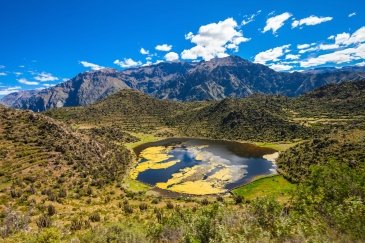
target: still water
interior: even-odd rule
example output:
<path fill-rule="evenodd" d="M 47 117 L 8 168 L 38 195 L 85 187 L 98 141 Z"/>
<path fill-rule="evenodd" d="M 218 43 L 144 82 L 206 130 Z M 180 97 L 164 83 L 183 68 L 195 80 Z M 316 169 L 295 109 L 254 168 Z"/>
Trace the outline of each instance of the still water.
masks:
<path fill-rule="evenodd" d="M 274 163 L 264 158 L 266 155 L 275 153 L 276 151 L 272 149 L 259 147 L 252 144 L 228 141 L 188 138 L 170 138 L 164 140 L 143 144 L 135 148 L 135 152 L 139 159 L 138 163 L 132 172 L 132 176 L 136 179 L 147 184 L 163 189 L 170 190 L 176 192 L 192 194 L 209 194 L 222 193 L 235 187 L 249 182 L 256 176 L 272 174 L 276 172 Z"/>

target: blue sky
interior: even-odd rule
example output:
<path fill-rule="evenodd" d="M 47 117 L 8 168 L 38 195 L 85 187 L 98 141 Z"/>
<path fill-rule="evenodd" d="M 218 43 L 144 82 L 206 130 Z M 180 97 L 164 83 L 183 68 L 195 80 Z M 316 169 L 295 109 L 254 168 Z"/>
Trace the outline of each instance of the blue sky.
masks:
<path fill-rule="evenodd" d="M 0 5 L 1 36 L 0 41 L 0 95 L 23 89 L 37 89 L 49 87 L 72 77 L 81 72 L 106 67 L 120 69 L 166 61 L 196 61 L 231 55 L 237 55 L 254 62 L 265 64 L 278 71 L 291 71 L 324 66 L 332 66 L 365 65 L 365 0 L 336 0 L 332 1 L 318 0 L 303 1 L 285 0 L 247 0 L 173 1 L 161 0 L 157 1 L 77 0 L 1 0 Z"/>

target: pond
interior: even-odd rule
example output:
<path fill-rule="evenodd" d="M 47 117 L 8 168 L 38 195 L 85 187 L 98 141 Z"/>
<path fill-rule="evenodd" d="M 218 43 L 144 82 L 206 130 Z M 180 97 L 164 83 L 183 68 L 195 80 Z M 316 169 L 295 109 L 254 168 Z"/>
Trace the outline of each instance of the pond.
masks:
<path fill-rule="evenodd" d="M 254 177 L 276 173 L 274 160 L 278 154 L 274 149 L 259 147 L 252 144 L 229 141 L 189 138 L 170 138 L 164 140 L 143 144 L 135 148 L 134 151 L 138 157 L 138 163 L 130 173 L 131 177 L 140 181 L 158 188 L 180 193 L 199 195 L 224 193 L 233 188 L 251 181 Z"/>

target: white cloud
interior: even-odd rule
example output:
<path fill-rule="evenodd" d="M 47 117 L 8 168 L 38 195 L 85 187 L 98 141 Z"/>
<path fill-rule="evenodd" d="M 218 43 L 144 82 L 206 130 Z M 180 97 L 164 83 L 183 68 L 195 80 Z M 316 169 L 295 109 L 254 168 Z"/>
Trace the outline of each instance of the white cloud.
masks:
<path fill-rule="evenodd" d="M 290 60 L 298 60 L 300 57 L 300 55 L 289 54 L 285 56 L 285 59 Z"/>
<path fill-rule="evenodd" d="M 357 13 L 355 12 L 351 13 L 347 16 L 351 18 L 352 17 L 357 15 Z"/>
<path fill-rule="evenodd" d="M 335 35 L 332 35 L 327 38 L 330 40 L 334 40 L 335 39 Z"/>
<path fill-rule="evenodd" d="M 30 81 L 24 78 L 20 78 L 22 79 L 18 79 L 18 82 L 22 84 L 29 85 L 39 85 L 39 82 L 34 81 Z"/>
<path fill-rule="evenodd" d="M 172 45 L 164 44 L 160 44 L 162 45 L 158 45 L 154 48 L 159 51 L 163 51 L 166 52 L 171 51 L 172 47 Z"/>
<path fill-rule="evenodd" d="M 141 47 L 140 52 L 142 55 L 149 55 L 149 50 L 144 50 L 146 49 L 142 48 Z"/>
<path fill-rule="evenodd" d="M 289 45 L 285 45 L 273 48 L 259 53 L 255 56 L 254 61 L 255 63 L 266 64 L 269 62 L 273 61 L 274 62 L 279 60 L 279 56 L 280 57 L 286 54 L 289 50 L 290 44 Z"/>
<path fill-rule="evenodd" d="M 60 79 L 56 77 L 51 74 L 51 73 L 42 72 L 40 73 L 35 77 L 33 78 L 36 80 L 41 82 L 54 81 L 58 80 Z"/>
<path fill-rule="evenodd" d="M 365 65 L 365 61 L 355 64 L 355 66 L 362 67 L 364 67 Z"/>
<path fill-rule="evenodd" d="M 303 67 L 309 67 L 321 65 L 325 64 L 330 63 L 340 64 L 352 61 L 357 60 L 365 59 L 365 44 L 361 44 L 356 47 L 347 48 L 342 50 L 340 50 L 330 53 L 321 55 L 317 57 L 309 58 L 308 60 L 300 62 L 300 66 Z"/>
<path fill-rule="evenodd" d="M 70 80 L 69 78 L 63 78 L 62 81 L 64 82 Z"/>
<path fill-rule="evenodd" d="M 92 63 L 85 61 L 80 61 L 79 63 L 85 67 L 88 68 L 90 68 L 95 71 L 100 70 L 105 68 L 105 67 Z"/>
<path fill-rule="evenodd" d="M 285 64 L 282 64 L 278 63 L 280 64 L 275 64 L 269 65 L 270 68 L 276 71 L 287 71 L 292 69 L 293 67 L 289 65 Z"/>
<path fill-rule="evenodd" d="M 310 47 L 312 45 L 310 44 L 298 44 L 297 47 L 297 49 L 305 49 Z"/>
<path fill-rule="evenodd" d="M 360 43 L 365 42 L 365 25 L 357 30 L 352 34 L 346 33 L 337 34 L 335 37 L 335 44 L 346 46 L 348 46 L 352 44 L 356 44 Z"/>
<path fill-rule="evenodd" d="M 320 44 L 319 47 L 320 50 L 328 50 L 335 49 L 339 48 L 339 45 L 337 44 Z"/>
<path fill-rule="evenodd" d="M 276 34 L 276 31 L 282 27 L 285 23 L 292 15 L 291 13 L 287 12 L 277 15 L 268 19 L 267 18 L 266 25 L 262 32 L 264 33 L 271 30 L 273 34 Z"/>
<path fill-rule="evenodd" d="M 140 66 L 142 65 L 142 62 L 138 61 L 134 61 L 133 59 L 129 58 L 124 58 L 123 62 L 122 60 L 115 60 L 114 63 L 115 64 L 123 68 L 128 68 Z"/>
<path fill-rule="evenodd" d="M 24 73 L 20 72 L 14 72 L 15 75 L 18 76 L 22 75 Z"/>
<path fill-rule="evenodd" d="M 292 28 L 295 28 L 304 25 L 311 26 L 320 24 L 326 22 L 330 21 L 334 18 L 330 17 L 320 17 L 312 15 L 312 16 L 298 20 L 294 20 L 292 23 Z"/>
<path fill-rule="evenodd" d="M 317 51 L 318 49 L 318 47 L 314 46 L 315 47 L 311 47 L 306 49 L 302 49 L 298 52 L 301 54 L 303 54 L 309 52 Z"/>
<path fill-rule="evenodd" d="M 241 25 L 246 25 L 254 21 L 257 16 L 263 11 L 260 10 L 255 13 L 248 16 L 246 15 L 244 20 L 242 20 Z"/>
<path fill-rule="evenodd" d="M 239 46 L 241 43 L 249 41 L 251 39 L 243 37 L 243 34 L 238 25 L 236 21 L 232 18 L 227 18 L 226 20 L 215 23 L 211 23 L 200 27 L 197 34 L 193 34 L 192 32 L 188 33 L 185 37 L 186 40 L 190 40 L 195 46 L 190 49 L 184 50 L 181 54 L 182 59 L 188 59 L 195 60 L 199 58 L 202 58 L 207 61 L 213 59 L 211 58 L 220 57 L 218 58 L 229 56 L 226 52 L 228 48 L 235 51 L 238 51 Z"/>
<path fill-rule="evenodd" d="M 0 65 L 0 69 L 3 69 L 7 66 L 2 65 Z"/>
<path fill-rule="evenodd" d="M 7 73 L 3 72 L 0 72 L 0 76 L 7 76 Z"/>
<path fill-rule="evenodd" d="M 165 55 L 165 60 L 168 61 L 172 62 L 180 60 L 179 59 L 179 54 L 175 52 L 170 52 Z"/>
<path fill-rule="evenodd" d="M 18 92 L 21 88 L 20 86 L 16 86 L 14 87 L 9 87 L 4 89 L 0 89 L 0 94 L 1 96 L 10 94 L 11 93 Z"/>

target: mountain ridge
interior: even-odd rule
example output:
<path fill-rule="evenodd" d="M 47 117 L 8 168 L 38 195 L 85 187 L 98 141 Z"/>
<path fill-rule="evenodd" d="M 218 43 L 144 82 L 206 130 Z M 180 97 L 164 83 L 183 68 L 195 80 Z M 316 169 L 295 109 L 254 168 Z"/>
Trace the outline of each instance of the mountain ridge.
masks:
<path fill-rule="evenodd" d="M 338 83 L 347 80 L 358 80 L 365 77 L 365 71 L 361 69 L 348 69 L 315 73 L 295 72 L 291 73 L 277 72 L 264 65 L 254 63 L 236 56 L 230 56 L 225 58 L 216 58 L 209 61 L 202 61 L 198 63 L 180 62 L 167 62 L 119 71 L 112 69 L 105 69 L 81 73 L 70 80 L 50 88 L 38 91 L 23 91 L 7 95 L 1 99 L 1 103 L 14 108 L 42 111 L 57 107 L 81 106 L 91 104 L 123 89 L 135 89 L 159 99 L 166 99 L 184 101 L 219 100 L 229 97 L 246 97 L 256 93 L 267 94 L 277 94 L 289 96 L 297 96 L 327 84 Z"/>

